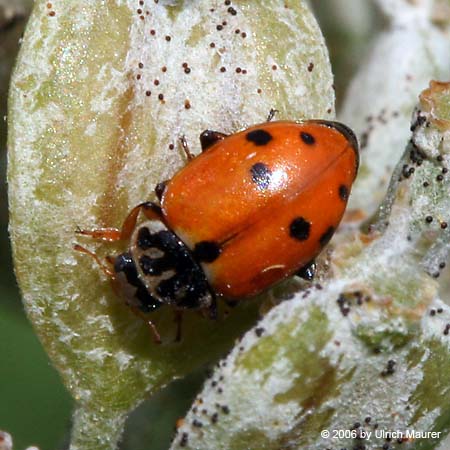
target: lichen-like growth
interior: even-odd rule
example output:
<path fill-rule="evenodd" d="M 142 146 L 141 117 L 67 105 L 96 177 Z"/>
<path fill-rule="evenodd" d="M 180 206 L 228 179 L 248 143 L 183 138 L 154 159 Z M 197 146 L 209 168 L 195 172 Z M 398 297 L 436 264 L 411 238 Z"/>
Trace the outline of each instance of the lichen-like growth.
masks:
<path fill-rule="evenodd" d="M 415 107 L 418 93 L 426 87 L 431 79 L 439 79 L 448 77 L 448 55 L 450 51 L 450 41 L 447 34 L 449 19 L 448 12 L 439 7 L 439 1 L 378 0 L 378 4 L 387 20 L 387 28 L 376 37 L 369 55 L 361 66 L 359 71 L 350 84 L 339 118 L 353 127 L 360 141 L 362 158 L 359 176 L 355 184 L 354 191 L 349 203 L 349 208 L 357 209 L 367 216 L 373 214 L 386 193 L 387 185 L 394 167 L 403 152 L 404 144 L 408 138 L 411 113 Z"/>

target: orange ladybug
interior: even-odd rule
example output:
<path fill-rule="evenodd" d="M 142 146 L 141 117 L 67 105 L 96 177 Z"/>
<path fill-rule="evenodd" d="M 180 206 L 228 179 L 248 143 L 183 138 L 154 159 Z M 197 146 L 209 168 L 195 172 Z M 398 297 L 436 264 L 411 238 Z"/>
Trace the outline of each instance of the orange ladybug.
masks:
<path fill-rule="evenodd" d="M 191 155 L 184 139 L 183 144 L 189 163 L 169 180 L 158 184 L 155 190 L 160 203 L 146 202 L 134 207 L 120 229 L 77 230 L 81 234 L 109 241 L 130 240 L 128 251 L 108 260 L 110 266 L 102 264 L 96 255 L 76 244 L 75 249 L 91 255 L 116 282 L 129 305 L 150 324 L 158 342 L 159 334 L 145 314 L 165 304 L 174 306 L 175 310 L 196 309 L 208 310 L 213 318 L 216 314 L 216 296 L 234 300 L 256 295 L 289 276 L 297 274 L 309 279 L 313 277 L 314 259 L 329 241 L 341 220 L 359 164 L 358 145 L 354 133 L 342 123 L 322 120 L 306 120 L 301 122 L 283 121 L 266 122 L 229 136 L 218 132 L 207 130 L 200 135 L 202 154 L 196 157 Z M 146 220 L 136 225 L 140 212 Z"/>

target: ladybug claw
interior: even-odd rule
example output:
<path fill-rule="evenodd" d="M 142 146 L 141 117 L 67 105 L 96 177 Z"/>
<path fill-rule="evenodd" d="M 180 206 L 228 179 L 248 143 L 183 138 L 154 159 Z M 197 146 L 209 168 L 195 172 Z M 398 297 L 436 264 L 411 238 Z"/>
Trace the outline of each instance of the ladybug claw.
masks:
<path fill-rule="evenodd" d="M 267 123 L 268 122 L 272 121 L 276 113 L 279 113 L 279 110 L 272 108 L 271 108 L 268 115 L 267 119 Z"/>
<path fill-rule="evenodd" d="M 212 302 L 209 308 L 209 318 L 212 320 L 217 320 L 218 318 L 218 312 L 217 305 L 217 301 L 215 296 L 213 296 Z"/>
<path fill-rule="evenodd" d="M 187 158 L 188 162 L 194 159 L 195 157 L 195 155 L 190 152 L 189 146 L 186 139 L 185 135 L 182 135 L 180 138 L 180 142 L 182 146 L 182 148 Z"/>

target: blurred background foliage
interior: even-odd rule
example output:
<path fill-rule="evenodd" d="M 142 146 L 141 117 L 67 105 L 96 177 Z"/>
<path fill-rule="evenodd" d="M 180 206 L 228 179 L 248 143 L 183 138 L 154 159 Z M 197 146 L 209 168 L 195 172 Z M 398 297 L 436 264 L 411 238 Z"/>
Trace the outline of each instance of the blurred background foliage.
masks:
<path fill-rule="evenodd" d="M 32 0 L 0 0 L 0 119 L 0 204 L 0 429 L 12 434 L 16 449 L 22 449 L 29 445 L 37 445 L 41 450 L 64 449 L 70 428 L 72 401 L 48 359 L 25 316 L 13 272 L 7 229 L 8 217 L 5 173 L 6 169 L 6 114 L 9 77 L 20 45 L 20 41 L 32 4 Z M 338 106 L 349 80 L 370 46 L 371 38 L 383 25 L 380 15 L 370 0 L 316 0 L 312 3 L 328 44 L 336 78 L 335 82 Z M 145 450 L 162 450 L 168 447 L 177 417 L 182 417 L 190 405 L 206 374 L 206 369 L 168 386 L 153 398 L 145 402 L 131 415 L 122 445 L 122 449 Z"/>

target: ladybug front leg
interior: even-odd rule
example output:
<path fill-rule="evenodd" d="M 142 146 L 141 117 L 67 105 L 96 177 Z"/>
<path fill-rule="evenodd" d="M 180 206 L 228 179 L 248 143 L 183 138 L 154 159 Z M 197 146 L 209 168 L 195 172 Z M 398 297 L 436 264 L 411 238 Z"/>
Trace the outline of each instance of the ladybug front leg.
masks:
<path fill-rule="evenodd" d="M 215 144 L 220 141 L 226 138 L 228 135 L 225 134 L 220 132 L 209 130 L 204 130 L 200 135 L 200 140 L 202 152 L 206 151 Z"/>
<path fill-rule="evenodd" d="M 175 342 L 181 342 L 182 330 L 183 310 L 175 310 L 174 313 L 174 321 L 176 322 L 177 328 L 175 340 Z"/>
<path fill-rule="evenodd" d="M 106 241 L 111 242 L 117 241 L 121 239 L 121 231 L 116 228 L 103 228 L 91 230 L 85 230 L 78 227 L 74 233 L 89 236 L 95 239 L 98 239 Z"/>
<path fill-rule="evenodd" d="M 144 202 L 132 209 L 124 221 L 121 229 L 113 228 L 103 228 L 91 230 L 87 230 L 77 229 L 75 233 L 88 236 L 93 238 L 111 242 L 128 239 L 131 235 L 135 227 L 140 212 L 142 212 L 147 219 L 154 220 L 161 220 L 162 218 L 161 208 L 153 202 Z"/>

